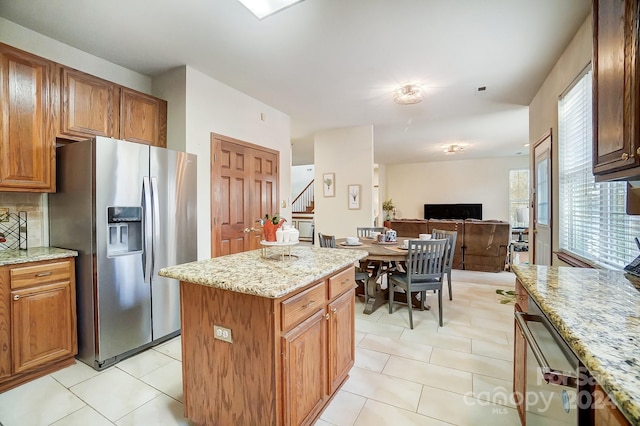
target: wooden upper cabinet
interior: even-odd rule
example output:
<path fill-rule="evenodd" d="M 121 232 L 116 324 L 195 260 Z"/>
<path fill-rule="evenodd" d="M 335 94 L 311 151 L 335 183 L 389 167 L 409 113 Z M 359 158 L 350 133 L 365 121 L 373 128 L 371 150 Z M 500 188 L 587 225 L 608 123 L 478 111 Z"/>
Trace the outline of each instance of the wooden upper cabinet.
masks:
<path fill-rule="evenodd" d="M 120 138 L 125 140 L 163 147 L 166 147 L 167 127 L 166 129 L 167 113 L 167 102 L 163 100 L 126 88 L 121 88 Z"/>
<path fill-rule="evenodd" d="M 593 0 L 593 164 L 593 172 L 598 181 L 627 179 L 640 175 L 640 134 L 639 130 L 640 98 L 640 78 L 638 71 L 638 0 Z"/>
<path fill-rule="evenodd" d="M 0 191 L 41 192 L 55 192 L 55 118 L 58 113 L 57 97 L 55 91 L 58 80 L 55 74 L 55 63 L 7 46 L 0 44 L 0 116 Z"/>
<path fill-rule="evenodd" d="M 115 84 L 76 70 L 60 67 L 61 77 L 61 111 L 60 136 L 67 139 L 84 140 L 94 136 L 119 137 L 120 87 Z"/>

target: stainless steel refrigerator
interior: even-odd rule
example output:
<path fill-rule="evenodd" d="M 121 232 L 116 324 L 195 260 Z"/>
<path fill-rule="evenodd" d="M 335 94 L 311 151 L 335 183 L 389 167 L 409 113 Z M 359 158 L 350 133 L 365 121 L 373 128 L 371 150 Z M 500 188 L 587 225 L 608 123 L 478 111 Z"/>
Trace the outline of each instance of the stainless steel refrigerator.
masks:
<path fill-rule="evenodd" d="M 79 251 L 76 273 L 79 359 L 97 370 L 105 368 L 148 347 L 180 334 L 179 281 L 158 276 L 157 271 L 163 267 L 197 260 L 196 203 L 196 156 L 151 146 L 103 137 L 97 137 L 88 141 L 72 143 L 57 148 L 57 192 L 49 195 L 50 245 Z"/>

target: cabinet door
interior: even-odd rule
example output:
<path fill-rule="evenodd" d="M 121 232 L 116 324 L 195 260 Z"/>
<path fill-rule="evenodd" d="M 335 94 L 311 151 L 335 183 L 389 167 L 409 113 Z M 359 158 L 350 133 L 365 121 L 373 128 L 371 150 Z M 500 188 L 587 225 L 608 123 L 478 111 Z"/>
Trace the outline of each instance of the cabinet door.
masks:
<path fill-rule="evenodd" d="M 283 356 L 283 366 L 284 424 L 288 426 L 308 424 L 314 419 L 325 403 L 326 393 L 326 322 L 324 308 L 312 316 L 283 336 L 282 340 Z"/>
<path fill-rule="evenodd" d="M 514 399 L 518 413 L 520 417 L 522 426 L 526 424 L 526 387 L 527 365 L 527 343 L 521 330 L 518 325 L 514 321 L 514 340 L 513 389 Z"/>
<path fill-rule="evenodd" d="M 54 63 L 4 45 L 0 46 L 0 191 L 40 192 L 55 192 L 55 143 L 53 125 L 53 119 L 56 109 L 51 99 L 52 93 L 51 85 L 56 81 Z"/>
<path fill-rule="evenodd" d="M 355 292 L 351 290 L 345 293 L 334 301 L 328 305 L 330 318 L 328 328 L 328 359 L 329 385 L 328 394 L 333 394 L 347 376 L 354 363 L 355 356 L 354 321 L 355 307 L 354 303 L 355 297 Z"/>
<path fill-rule="evenodd" d="M 631 168 L 640 165 L 640 151 L 636 152 L 638 148 L 639 126 L 638 119 L 639 82 L 637 63 L 638 54 L 637 47 L 638 34 L 637 19 L 638 0 L 594 0 L 593 5 L 593 139 L 593 174 L 600 175 Z M 624 177 L 620 173 L 616 178 Z"/>
<path fill-rule="evenodd" d="M 61 125 L 60 133 L 63 137 L 80 140 L 87 139 L 94 136 L 119 137 L 119 86 L 96 77 L 74 70 L 63 67 L 61 72 L 62 96 Z"/>
<path fill-rule="evenodd" d="M 74 337 L 75 329 L 74 301 L 70 280 L 56 283 L 12 291 L 12 340 L 14 373 L 18 373 L 60 358 L 75 355 L 76 345 Z"/>
<path fill-rule="evenodd" d="M 167 102 L 163 100 L 126 88 L 121 88 L 120 138 L 125 140 L 157 146 L 166 147 L 166 131 L 167 109 Z"/>
<path fill-rule="evenodd" d="M 0 381 L 12 375 L 11 350 L 11 320 L 10 316 L 11 312 L 10 266 L 2 266 L 0 269 Z"/>
<path fill-rule="evenodd" d="M 631 424 L 629 422 L 624 416 L 607 395 L 600 385 L 596 384 L 593 391 L 593 415 L 594 419 L 593 426 L 626 426 Z"/>

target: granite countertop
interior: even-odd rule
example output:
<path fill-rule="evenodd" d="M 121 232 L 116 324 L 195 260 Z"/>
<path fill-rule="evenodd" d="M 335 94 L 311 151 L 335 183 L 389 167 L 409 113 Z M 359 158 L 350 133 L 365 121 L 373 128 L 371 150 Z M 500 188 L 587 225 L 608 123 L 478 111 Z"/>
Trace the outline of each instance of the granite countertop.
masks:
<path fill-rule="evenodd" d="M 640 424 L 640 293 L 636 286 L 640 286 L 640 280 L 621 271 L 581 268 L 526 265 L 514 265 L 513 270 L 533 298 L 586 367 L 632 424 Z"/>
<path fill-rule="evenodd" d="M 74 257 L 78 255 L 77 251 L 51 247 L 36 247 L 25 250 L 0 250 L 0 266 L 38 261 L 48 260 L 62 258 Z"/>
<path fill-rule="evenodd" d="M 291 251 L 292 258 L 282 260 L 279 256 L 263 258 L 261 249 L 163 268 L 158 273 L 159 275 L 197 284 L 270 298 L 279 298 L 350 265 L 367 256 L 367 252 L 363 250 L 322 248 L 303 246 L 292 246 Z M 283 250 L 281 246 L 266 249 L 272 254 L 277 250 Z"/>

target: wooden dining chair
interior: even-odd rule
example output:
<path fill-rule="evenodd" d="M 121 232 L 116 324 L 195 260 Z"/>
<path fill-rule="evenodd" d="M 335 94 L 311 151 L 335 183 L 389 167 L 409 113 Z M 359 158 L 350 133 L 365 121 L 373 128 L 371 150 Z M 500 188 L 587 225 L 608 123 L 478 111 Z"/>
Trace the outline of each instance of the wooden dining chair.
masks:
<path fill-rule="evenodd" d="M 393 272 L 388 276 L 389 281 L 389 314 L 393 312 L 394 290 L 396 286 L 404 289 L 407 296 L 407 304 L 409 312 L 410 328 L 413 329 L 412 306 L 412 293 L 420 292 L 420 307 L 423 311 L 427 290 L 436 290 L 438 295 L 439 317 L 439 325 L 443 326 L 442 297 L 442 288 L 448 243 L 448 239 L 433 239 L 429 240 L 411 240 L 409 247 L 405 273 Z"/>
<path fill-rule="evenodd" d="M 382 227 L 357 227 L 357 236 L 359 237 L 372 238 L 372 233 L 375 232 L 384 232 L 386 228 Z"/>
<path fill-rule="evenodd" d="M 336 239 L 334 235 L 328 235 L 318 232 L 318 239 L 320 247 L 332 248 L 336 248 Z"/>
<path fill-rule="evenodd" d="M 446 256 L 446 260 L 444 268 L 444 271 L 447 275 L 448 286 L 449 296 L 449 300 L 452 300 L 452 268 L 455 251 L 457 236 L 457 231 L 452 231 L 433 229 L 432 232 L 432 239 L 447 239 L 449 243 L 448 255 Z"/>
<path fill-rule="evenodd" d="M 367 289 L 367 282 L 370 276 L 369 272 L 362 268 L 356 266 L 355 271 L 355 280 L 356 282 L 360 281 L 362 283 L 363 291 L 365 298 L 365 304 L 368 298 Z M 319 232 L 318 237 L 320 247 L 332 248 L 336 248 L 336 239 L 334 235 L 326 235 Z"/>

